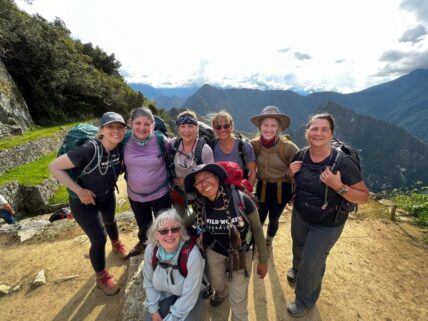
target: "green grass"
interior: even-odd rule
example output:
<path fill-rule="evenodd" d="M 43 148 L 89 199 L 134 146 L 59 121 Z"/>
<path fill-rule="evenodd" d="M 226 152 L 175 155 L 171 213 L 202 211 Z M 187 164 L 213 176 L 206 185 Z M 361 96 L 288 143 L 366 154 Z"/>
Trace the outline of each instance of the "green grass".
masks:
<path fill-rule="evenodd" d="M 32 129 L 19 136 L 11 136 L 0 139 L 0 151 L 6 150 L 39 138 L 52 135 L 66 128 L 72 127 L 82 122 L 91 122 L 91 120 L 85 120 L 83 121 L 75 122 L 64 124 L 59 126 L 55 126 L 42 128 Z"/>
<path fill-rule="evenodd" d="M 428 227 L 428 192 L 427 194 L 428 189 L 426 188 L 420 190 L 415 190 L 409 193 L 405 194 L 399 194 L 393 197 L 393 201 L 399 207 L 405 209 L 408 213 L 416 218 L 416 224 L 422 227 Z"/>
<path fill-rule="evenodd" d="M 53 196 L 49 201 L 49 205 L 59 204 L 63 204 L 68 203 L 68 194 L 67 189 L 65 186 L 65 185 L 60 184 L 57 190 Z"/>
<path fill-rule="evenodd" d="M 35 161 L 28 164 L 22 165 L 14 168 L 6 172 L 0 176 L 0 186 L 12 181 L 17 180 L 21 185 L 30 186 L 34 186 L 39 184 L 51 176 L 48 170 L 48 164 L 56 158 L 56 152 L 53 152 Z"/>

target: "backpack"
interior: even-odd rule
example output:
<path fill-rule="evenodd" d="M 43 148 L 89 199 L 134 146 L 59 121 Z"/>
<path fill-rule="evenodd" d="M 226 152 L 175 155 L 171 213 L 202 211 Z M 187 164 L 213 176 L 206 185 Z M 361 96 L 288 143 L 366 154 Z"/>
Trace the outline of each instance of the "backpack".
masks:
<path fill-rule="evenodd" d="M 358 168 L 361 172 L 361 163 L 359 155 L 357 150 L 353 148 L 349 145 L 343 142 L 336 138 L 332 138 L 331 144 L 333 149 L 333 153 L 331 161 L 329 165 L 333 174 L 337 172 L 338 165 L 343 155 L 348 155 L 350 158 Z M 348 218 L 348 213 L 353 212 L 357 212 L 358 208 L 358 204 L 347 201 L 343 196 L 339 205 L 338 203 L 336 215 L 334 221 L 335 223 L 340 224 L 344 222 Z M 325 188 L 324 199 L 324 204 L 328 204 L 328 194 L 329 188 L 326 184 Z M 305 160 L 307 152 L 309 151 L 309 147 L 305 147 L 303 150 L 301 161 Z"/>
<path fill-rule="evenodd" d="M 52 223 L 54 221 L 62 219 L 69 219 L 69 220 L 73 219 L 73 216 L 69 208 L 61 208 L 55 212 L 49 217 L 49 221 Z"/>
<path fill-rule="evenodd" d="M 99 128 L 90 124 L 86 124 L 82 123 L 77 125 L 69 130 L 65 136 L 62 144 L 57 154 L 57 158 L 58 157 L 85 143 L 90 140 L 94 140 L 99 132 Z"/>
<path fill-rule="evenodd" d="M 168 134 L 167 128 L 166 124 L 163 119 L 158 116 L 154 115 L 154 119 L 155 125 L 154 130 L 156 131 L 160 131 L 164 136 L 169 137 Z"/>
<path fill-rule="evenodd" d="M 81 177 L 89 174 L 98 168 L 103 151 L 96 139 L 97 134 L 99 134 L 99 128 L 95 126 L 88 124 L 81 123 L 70 129 L 64 137 L 63 142 L 60 148 L 57 153 L 57 157 L 58 157 L 88 142 L 94 145 L 95 151 L 93 156 L 90 161 L 85 167 L 79 175 L 75 175 L 72 170 L 67 170 L 68 175 L 75 181 Z M 76 194 L 67 188 L 69 195 L 76 199 Z"/>
<path fill-rule="evenodd" d="M 283 135 L 281 135 L 280 134 L 278 143 L 279 145 L 279 156 L 282 161 L 286 164 L 289 164 L 289 160 L 287 158 L 286 150 L 288 142 L 291 142 L 291 137 L 287 134 Z M 258 136 L 251 141 L 256 158 L 258 157 L 258 156 L 261 152 L 261 145 L 260 136 Z"/>
<path fill-rule="evenodd" d="M 196 237 L 192 237 L 185 242 L 181 248 L 176 265 L 166 265 L 178 270 L 180 274 L 184 277 L 186 277 L 188 273 L 187 266 L 187 262 L 191 251 L 196 244 Z M 203 273 L 202 282 L 202 286 L 201 291 L 204 299 L 207 299 L 211 297 L 212 291 L 209 280 L 205 273 Z M 155 246 L 153 250 L 152 259 L 151 263 L 154 271 L 157 266 L 159 261 L 157 257 L 158 246 Z M 171 273 L 171 282 L 174 284 L 173 278 Z M 204 257 L 203 253 L 201 251 L 202 257 Z"/>
<path fill-rule="evenodd" d="M 170 169 L 172 161 L 170 155 L 167 151 L 165 147 L 165 141 L 166 137 L 162 131 L 156 130 L 155 129 L 154 133 L 159 150 L 158 158 L 163 158 L 165 162 L 166 167 L 168 174 L 166 181 L 164 182 L 153 191 L 149 193 L 142 193 L 136 192 L 131 189 L 128 184 L 128 187 L 133 193 L 144 197 L 152 194 L 158 191 L 162 188 L 169 185 L 170 175 Z M 124 138 L 120 144 L 119 148 L 122 156 L 124 159 L 124 153 L 125 147 L 127 143 L 132 135 L 132 131 L 131 130 L 126 133 Z M 123 162 L 124 176 L 125 180 L 127 180 L 127 172 L 125 164 Z"/>

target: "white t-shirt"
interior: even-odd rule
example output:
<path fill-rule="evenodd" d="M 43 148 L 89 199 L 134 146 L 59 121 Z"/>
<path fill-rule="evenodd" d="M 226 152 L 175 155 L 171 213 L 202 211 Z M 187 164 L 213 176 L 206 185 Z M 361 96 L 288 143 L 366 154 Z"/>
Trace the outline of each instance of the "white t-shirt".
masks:
<path fill-rule="evenodd" d="M 1 195 L 0 196 L 0 207 L 2 207 L 4 205 L 8 203 L 5 198 Z"/>

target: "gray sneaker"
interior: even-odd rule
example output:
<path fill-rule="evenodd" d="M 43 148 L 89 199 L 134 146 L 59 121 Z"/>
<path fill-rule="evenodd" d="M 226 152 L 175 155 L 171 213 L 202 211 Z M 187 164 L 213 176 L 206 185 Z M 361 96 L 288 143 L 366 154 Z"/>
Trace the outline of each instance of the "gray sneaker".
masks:
<path fill-rule="evenodd" d="M 290 268 L 287 273 L 287 278 L 289 282 L 294 283 L 296 282 L 298 270 L 293 267 L 294 268 Z"/>
<path fill-rule="evenodd" d="M 287 305 L 287 310 L 290 315 L 295 318 L 300 318 L 304 316 L 304 315 L 310 310 L 302 305 L 296 303 L 298 302 L 295 301 Z"/>

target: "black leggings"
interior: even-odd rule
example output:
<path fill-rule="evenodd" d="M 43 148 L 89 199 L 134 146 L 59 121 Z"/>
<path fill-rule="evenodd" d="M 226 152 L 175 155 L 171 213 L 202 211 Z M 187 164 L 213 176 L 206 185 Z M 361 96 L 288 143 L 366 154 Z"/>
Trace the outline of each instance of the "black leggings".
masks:
<path fill-rule="evenodd" d="M 291 200 L 292 192 L 291 183 L 282 183 L 282 203 L 278 205 L 277 194 L 277 183 L 269 183 L 268 181 L 266 188 L 266 193 L 265 202 L 259 202 L 259 213 L 261 224 L 263 225 L 268 215 L 269 215 L 269 222 L 267 232 L 267 236 L 274 237 L 279 227 L 279 219 L 287 203 Z M 257 184 L 257 196 L 259 200 L 261 196 L 262 186 L 262 182 L 260 179 Z"/>
<path fill-rule="evenodd" d="M 86 234 L 90 240 L 91 244 L 89 255 L 91 263 L 95 272 L 100 272 L 104 270 L 106 265 L 105 253 L 106 233 L 112 241 L 117 240 L 119 237 L 118 227 L 115 218 L 115 210 L 116 202 L 114 194 L 112 194 L 100 201 L 96 200 L 96 205 L 85 205 L 81 203 L 79 199 L 74 199 L 70 197 L 69 200 L 71 211 L 76 221 Z"/>
<path fill-rule="evenodd" d="M 138 227 L 139 227 L 138 236 L 140 242 L 143 242 L 147 240 L 147 232 L 153 220 L 152 215 L 157 216 L 160 211 L 170 209 L 171 207 L 171 200 L 168 192 L 167 194 L 155 200 L 146 202 L 140 202 L 134 201 L 129 198 L 129 200 L 132 210 L 134 213 Z"/>

